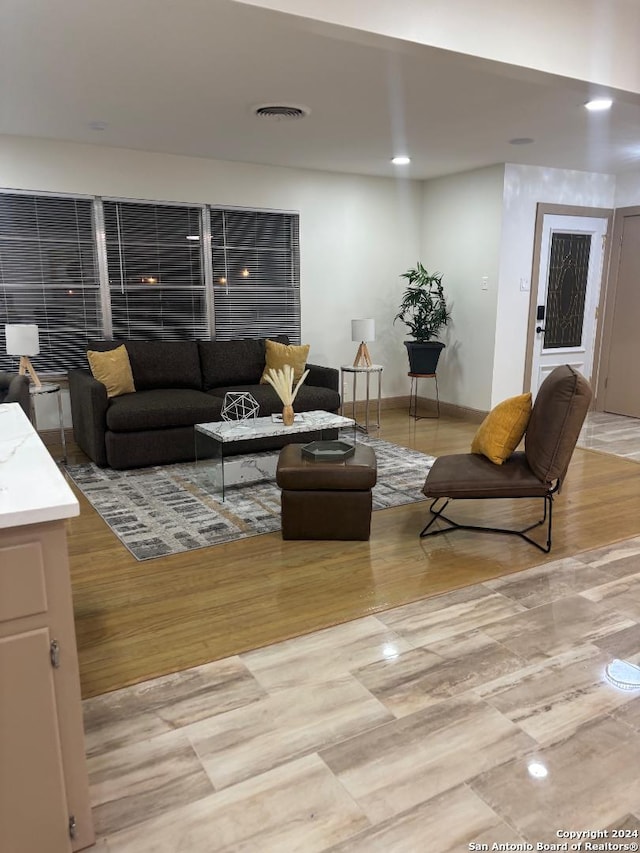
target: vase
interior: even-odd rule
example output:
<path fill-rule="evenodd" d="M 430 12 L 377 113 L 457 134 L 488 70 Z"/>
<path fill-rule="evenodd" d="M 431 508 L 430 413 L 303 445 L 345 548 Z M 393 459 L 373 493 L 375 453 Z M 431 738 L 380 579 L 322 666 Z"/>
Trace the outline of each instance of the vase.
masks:
<path fill-rule="evenodd" d="M 292 405 L 284 405 L 282 413 L 282 420 L 284 425 L 289 426 L 293 425 L 294 421 L 294 411 Z"/>

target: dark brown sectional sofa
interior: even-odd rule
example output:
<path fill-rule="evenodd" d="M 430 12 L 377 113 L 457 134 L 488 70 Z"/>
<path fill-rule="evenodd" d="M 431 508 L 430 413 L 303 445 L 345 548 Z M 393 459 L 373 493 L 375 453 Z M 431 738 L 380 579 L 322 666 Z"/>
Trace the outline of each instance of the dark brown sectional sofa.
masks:
<path fill-rule="evenodd" d="M 249 391 L 260 405 L 260 417 L 282 412 L 282 404 L 271 386 L 259 384 L 265 365 L 265 338 L 224 341 L 168 341 L 106 340 L 89 342 L 88 349 L 103 351 L 125 344 L 131 365 L 136 392 L 109 399 L 104 385 L 93 378 L 89 370 L 74 369 L 68 372 L 74 434 L 77 444 L 98 466 L 122 469 L 193 460 L 195 456 L 194 424 L 220 420 L 224 396 L 227 391 Z M 319 410 L 338 412 L 340 405 L 338 389 L 339 377 L 337 369 L 308 364 L 309 374 L 296 396 L 295 411 L 300 412 Z M 249 452 L 283 447 L 288 439 L 281 436 L 224 448 L 226 452 Z M 297 442 L 319 438 L 315 433 L 295 435 Z M 287 336 L 274 336 L 273 340 L 288 344 Z"/>

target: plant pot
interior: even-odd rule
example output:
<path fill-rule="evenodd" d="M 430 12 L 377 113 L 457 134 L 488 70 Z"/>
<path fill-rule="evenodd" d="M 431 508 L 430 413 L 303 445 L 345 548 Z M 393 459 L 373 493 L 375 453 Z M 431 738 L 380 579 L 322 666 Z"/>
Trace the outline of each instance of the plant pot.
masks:
<path fill-rule="evenodd" d="M 429 341 L 425 342 L 405 341 L 404 343 L 407 349 L 410 368 L 410 373 L 425 375 L 431 375 L 435 373 L 441 352 L 445 345 L 439 341 Z"/>

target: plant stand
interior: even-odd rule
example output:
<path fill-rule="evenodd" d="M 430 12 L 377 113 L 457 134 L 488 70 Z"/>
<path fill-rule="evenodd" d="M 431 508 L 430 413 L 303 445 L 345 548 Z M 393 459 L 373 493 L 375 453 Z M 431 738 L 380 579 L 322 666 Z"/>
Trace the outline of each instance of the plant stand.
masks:
<path fill-rule="evenodd" d="M 408 375 L 411 379 L 409 409 L 409 415 L 416 420 L 421 419 L 432 419 L 439 418 L 440 414 L 439 395 L 437 377 L 436 372 L 426 374 L 409 372 Z M 418 397 L 418 379 L 433 379 L 435 381 L 436 399 L 436 415 L 417 415 Z"/>

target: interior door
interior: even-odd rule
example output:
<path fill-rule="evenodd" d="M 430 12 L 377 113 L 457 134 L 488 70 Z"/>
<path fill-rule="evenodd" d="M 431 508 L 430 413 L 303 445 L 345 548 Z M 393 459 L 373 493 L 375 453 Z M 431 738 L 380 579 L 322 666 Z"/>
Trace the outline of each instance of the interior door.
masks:
<path fill-rule="evenodd" d="M 605 218 L 545 214 L 543 221 L 540 255 L 540 270 L 537 285 L 537 318 L 533 345 L 531 387 L 534 396 L 545 377 L 559 364 L 569 364 L 590 380 L 593 367 L 594 347 L 602 272 L 605 240 L 608 222 Z"/>
<path fill-rule="evenodd" d="M 604 392 L 603 407 L 605 411 L 640 418 L 640 395 L 638 391 L 640 356 L 640 336 L 638 330 L 638 320 L 640 313 L 640 215 L 626 215 L 624 219 L 616 284 L 611 337 Z"/>

